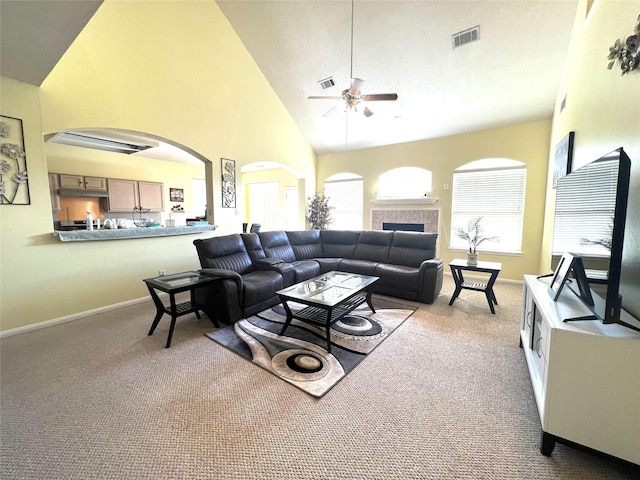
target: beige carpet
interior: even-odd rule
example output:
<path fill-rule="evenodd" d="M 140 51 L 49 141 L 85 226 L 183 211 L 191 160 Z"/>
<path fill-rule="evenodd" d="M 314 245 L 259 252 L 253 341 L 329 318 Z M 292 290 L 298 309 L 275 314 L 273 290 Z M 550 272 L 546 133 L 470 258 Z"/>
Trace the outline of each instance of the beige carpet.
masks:
<path fill-rule="evenodd" d="M 1 340 L 0 478 L 5 479 L 353 479 L 597 479 L 638 478 L 638 469 L 558 444 L 551 459 L 539 454 L 540 426 L 524 359 L 518 344 L 521 285 L 497 284 L 497 315 L 491 315 L 483 295 L 465 290 L 453 306 L 447 306 L 453 287 L 448 277 L 441 295 L 433 305 L 422 305 L 398 330 L 320 400 L 311 397 L 202 335 L 212 329 L 209 320 L 186 316 L 178 320 L 170 350 L 164 348 L 169 321 L 165 316 L 153 337 L 146 336 L 155 312 L 150 302 Z"/>

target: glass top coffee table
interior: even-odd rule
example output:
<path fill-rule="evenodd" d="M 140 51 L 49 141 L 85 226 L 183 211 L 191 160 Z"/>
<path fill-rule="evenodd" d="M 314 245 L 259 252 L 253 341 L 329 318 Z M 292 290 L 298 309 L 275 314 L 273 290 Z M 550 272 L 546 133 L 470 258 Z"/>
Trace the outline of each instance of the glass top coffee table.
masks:
<path fill-rule="evenodd" d="M 365 302 L 374 314 L 375 310 L 371 302 L 372 286 L 380 277 L 343 272 L 332 271 L 291 286 L 276 292 L 279 296 L 287 314 L 287 319 L 279 335 L 283 335 L 293 319 L 297 319 L 308 323 L 325 326 L 326 330 L 327 351 L 331 353 L 330 329 L 332 324 L 336 322 Z M 307 307 L 295 312 L 289 307 L 288 302 L 295 302 L 307 305 Z"/>

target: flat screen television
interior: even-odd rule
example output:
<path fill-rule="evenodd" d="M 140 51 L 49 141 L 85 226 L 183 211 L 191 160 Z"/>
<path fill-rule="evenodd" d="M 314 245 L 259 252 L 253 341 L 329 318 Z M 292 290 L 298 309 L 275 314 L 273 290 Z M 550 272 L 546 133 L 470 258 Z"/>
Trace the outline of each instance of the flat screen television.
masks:
<path fill-rule="evenodd" d="M 583 166 L 558 180 L 556 192 L 556 205 L 552 246 L 553 264 L 558 262 L 562 255 L 568 252 L 581 258 L 589 282 L 604 285 L 603 301 L 597 301 L 594 306 L 589 306 L 595 316 L 605 324 L 618 323 L 638 329 L 621 321 L 621 298 L 619 293 L 630 177 L 631 162 L 623 149 L 619 148 L 596 160 Z"/>

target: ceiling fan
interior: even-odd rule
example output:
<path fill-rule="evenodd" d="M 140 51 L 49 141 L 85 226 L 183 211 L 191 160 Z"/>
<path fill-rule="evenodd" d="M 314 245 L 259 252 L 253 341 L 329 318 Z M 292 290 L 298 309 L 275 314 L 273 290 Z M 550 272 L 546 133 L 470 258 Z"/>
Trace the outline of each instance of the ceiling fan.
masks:
<path fill-rule="evenodd" d="M 353 77 L 353 42 L 354 20 L 354 0 L 352 0 L 351 19 L 351 25 L 350 48 L 351 52 L 350 61 L 350 87 L 342 91 L 341 96 L 309 96 L 308 99 L 315 99 L 344 100 L 346 107 L 345 111 L 357 111 L 357 107 L 361 102 L 378 101 L 395 101 L 398 97 L 397 93 L 362 94 L 360 88 L 365 80 Z M 362 109 L 365 117 L 370 117 L 375 113 L 366 106 Z M 326 116 L 334 111 L 335 107 L 325 114 Z"/>

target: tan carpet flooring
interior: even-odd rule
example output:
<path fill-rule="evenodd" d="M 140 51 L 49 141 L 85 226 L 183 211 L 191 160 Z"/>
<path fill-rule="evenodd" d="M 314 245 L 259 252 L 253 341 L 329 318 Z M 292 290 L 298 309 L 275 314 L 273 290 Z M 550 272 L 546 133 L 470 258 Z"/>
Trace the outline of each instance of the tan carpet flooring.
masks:
<path fill-rule="evenodd" d="M 497 283 L 498 313 L 491 316 L 484 295 L 465 290 L 453 306 L 447 306 L 453 287 L 448 276 L 441 295 L 433 305 L 424 305 L 321 400 L 312 397 L 231 352 L 202 335 L 213 328 L 209 320 L 192 315 L 179 318 L 170 350 L 164 348 L 169 321 L 165 316 L 153 337 L 146 336 L 155 312 L 150 302 L 3 339 L 1 343 L 0 475 L 1 479 L 508 479 L 599 479 L 638 478 L 638 469 L 559 444 L 550 459 L 539 454 L 540 425 L 523 355 L 518 345 L 521 285 Z"/>

